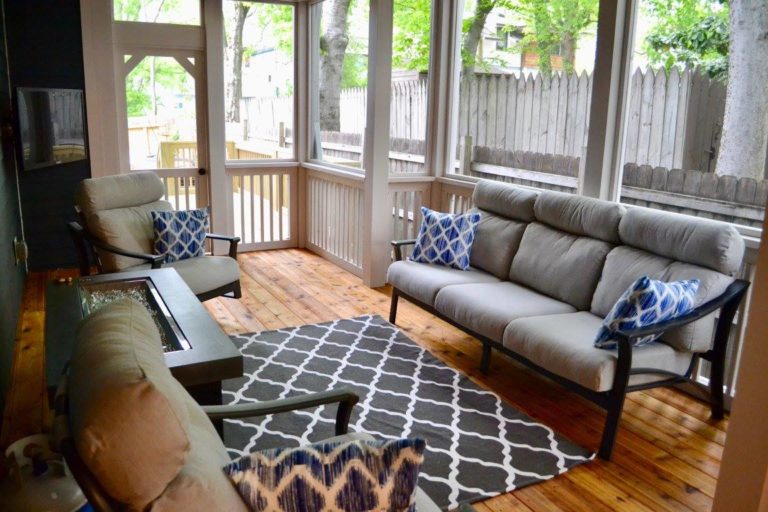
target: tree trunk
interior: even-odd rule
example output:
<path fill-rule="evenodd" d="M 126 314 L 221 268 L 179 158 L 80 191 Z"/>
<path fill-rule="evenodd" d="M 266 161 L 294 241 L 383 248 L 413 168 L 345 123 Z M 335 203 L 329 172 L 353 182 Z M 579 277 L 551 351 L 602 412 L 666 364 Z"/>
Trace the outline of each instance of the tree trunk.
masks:
<path fill-rule="evenodd" d="M 564 33 L 561 45 L 561 55 L 563 63 L 563 71 L 570 74 L 574 69 L 576 45 L 576 37 L 574 34 Z"/>
<path fill-rule="evenodd" d="M 765 6 L 765 0 L 731 0 L 730 5 L 730 34 L 728 80 L 722 138 L 716 166 L 716 174 L 763 179 L 768 146 L 768 74 L 768 10 Z"/>
<path fill-rule="evenodd" d="M 226 115 L 225 117 L 227 122 L 240 122 L 240 105 L 242 97 L 242 76 L 243 50 L 243 34 L 244 24 L 248 15 L 251 5 L 243 2 L 237 2 L 235 5 L 235 25 L 233 34 L 229 43 L 229 53 L 231 56 L 231 74 L 229 83 L 227 85 L 227 93 L 228 103 L 226 107 Z"/>
<path fill-rule="evenodd" d="M 321 130 L 328 131 L 340 131 L 340 99 L 342 72 L 344 59 L 349 40 L 347 33 L 347 19 L 351 0 L 326 0 L 323 5 L 323 24 L 326 29 L 320 40 L 321 51 L 319 77 L 319 113 Z"/>
<path fill-rule="evenodd" d="M 497 0 L 478 0 L 477 7 L 469 29 L 464 38 L 462 47 L 463 71 L 465 75 L 474 72 L 479 44 L 482 38 L 482 32 L 489 14 L 496 5 Z"/>

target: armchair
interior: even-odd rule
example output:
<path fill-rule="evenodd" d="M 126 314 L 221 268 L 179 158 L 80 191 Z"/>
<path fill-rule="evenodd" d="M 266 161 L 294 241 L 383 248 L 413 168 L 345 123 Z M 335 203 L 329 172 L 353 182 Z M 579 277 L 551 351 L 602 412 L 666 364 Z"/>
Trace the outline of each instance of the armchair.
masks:
<path fill-rule="evenodd" d="M 240 238 L 208 233 L 205 237 L 210 240 L 229 241 L 229 256 L 218 256 L 208 255 L 165 263 L 161 256 L 153 254 L 153 223 L 150 211 L 172 210 L 171 204 L 161 199 L 165 193 L 164 183 L 154 172 L 149 171 L 84 180 L 79 186 L 76 195 L 76 206 L 81 222 L 71 222 L 68 226 L 77 250 L 81 275 L 90 275 L 92 261 L 99 272 L 117 272 L 147 268 L 173 267 L 202 302 L 221 295 L 237 298 L 241 296 L 237 250 Z"/>
<path fill-rule="evenodd" d="M 246 511 L 247 507 L 223 471 L 231 457 L 211 421 L 268 415 L 338 403 L 335 427 L 336 436 L 346 434 L 351 411 L 359 398 L 353 393 L 342 389 L 266 402 L 256 403 L 201 407 L 172 376 L 165 364 L 158 333 L 149 314 L 137 303 L 127 300 L 110 304 L 85 320 L 80 330 L 68 372 L 61 384 L 54 403 L 56 410 L 55 437 L 68 465 L 90 503 L 98 511 L 135 510 L 207 510 Z M 436 512 L 440 510 L 419 490 L 416 509 L 420 512 Z M 337 440 L 368 438 L 363 434 L 353 434 Z"/>

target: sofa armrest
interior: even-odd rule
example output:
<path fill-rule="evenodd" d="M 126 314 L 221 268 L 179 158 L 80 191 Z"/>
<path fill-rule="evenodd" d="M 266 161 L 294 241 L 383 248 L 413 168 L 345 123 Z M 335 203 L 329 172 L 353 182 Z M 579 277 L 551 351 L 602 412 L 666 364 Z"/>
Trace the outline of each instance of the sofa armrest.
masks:
<path fill-rule="evenodd" d="M 228 256 L 233 259 L 237 260 L 237 249 L 238 245 L 241 240 L 240 237 L 222 235 L 210 233 L 206 233 L 206 238 L 213 239 L 211 240 L 229 241 L 230 244 Z"/>
<path fill-rule="evenodd" d="M 394 249 L 395 255 L 395 261 L 402 261 L 402 247 L 416 244 L 416 239 L 410 239 L 408 240 L 391 241 L 391 244 Z"/>
<path fill-rule="evenodd" d="M 235 419 L 261 416 L 317 407 L 323 405 L 339 403 L 336 419 L 336 435 L 343 435 L 347 433 L 349 421 L 353 407 L 359 400 L 358 395 L 351 391 L 344 389 L 340 389 L 275 400 L 253 403 L 247 403 L 216 406 L 201 406 L 211 420 Z"/>
<path fill-rule="evenodd" d="M 719 296 L 695 308 L 687 313 L 676 318 L 643 327 L 635 329 L 617 332 L 617 337 L 625 337 L 629 340 L 662 333 L 668 330 L 677 328 L 698 320 L 723 307 L 733 303 L 737 306 L 746 292 L 750 284 L 748 281 L 740 280 L 736 280 Z"/>
<path fill-rule="evenodd" d="M 151 264 L 151 269 L 156 269 L 161 267 L 163 262 L 164 256 L 136 252 L 123 249 L 104 242 L 94 237 L 77 222 L 70 222 L 69 227 L 71 231 L 81 237 L 94 247 L 109 252 L 123 256 L 143 260 Z"/>

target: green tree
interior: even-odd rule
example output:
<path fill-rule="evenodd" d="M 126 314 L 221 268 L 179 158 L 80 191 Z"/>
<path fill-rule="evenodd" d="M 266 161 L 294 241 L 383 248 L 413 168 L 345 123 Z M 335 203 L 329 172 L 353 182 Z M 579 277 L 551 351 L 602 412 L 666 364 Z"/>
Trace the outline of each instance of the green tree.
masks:
<path fill-rule="evenodd" d="M 393 14 L 393 68 L 398 70 L 425 71 L 429 68 L 430 44 L 431 10 L 432 0 L 395 0 Z"/>
<path fill-rule="evenodd" d="M 723 0 L 646 0 L 642 5 L 646 15 L 654 22 L 642 46 L 651 64 L 664 67 L 668 70 L 673 66 L 682 66 L 699 67 L 713 77 L 725 80 L 728 72 L 729 24 L 729 5 Z"/>
<path fill-rule="evenodd" d="M 525 49 L 539 54 L 538 66 L 541 72 L 547 74 L 552 71 L 550 56 L 558 54 L 562 57 L 564 70 L 569 73 L 573 71 L 578 40 L 597 22 L 599 0 L 515 0 L 511 7 L 523 23 L 524 36 L 519 45 L 516 45 L 515 50 Z"/>

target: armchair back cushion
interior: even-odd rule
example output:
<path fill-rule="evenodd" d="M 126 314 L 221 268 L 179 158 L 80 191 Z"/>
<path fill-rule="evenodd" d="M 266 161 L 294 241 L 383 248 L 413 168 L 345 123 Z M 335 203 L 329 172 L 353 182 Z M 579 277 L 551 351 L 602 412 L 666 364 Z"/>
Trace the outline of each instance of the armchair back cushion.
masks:
<path fill-rule="evenodd" d="M 68 381 L 70 431 L 79 455 L 105 491 L 116 500 L 125 504 L 127 510 L 173 511 L 178 510 L 211 510 L 246 511 L 245 506 L 222 469 L 231 459 L 210 421 L 200 407 L 171 374 L 166 365 L 157 329 L 147 310 L 135 301 L 125 300 L 107 305 L 85 320 L 80 329 Z"/>
<path fill-rule="evenodd" d="M 76 202 L 83 215 L 83 219 L 90 234 L 103 242 L 128 251 L 153 254 L 154 232 L 151 211 L 167 211 L 173 209 L 170 203 L 161 199 L 165 193 L 165 187 L 162 181 L 154 172 L 147 171 L 99 178 L 82 180 L 76 192 Z M 117 272 L 146 262 L 145 261 L 118 255 L 107 251 L 98 251 L 100 260 L 105 272 Z"/>

